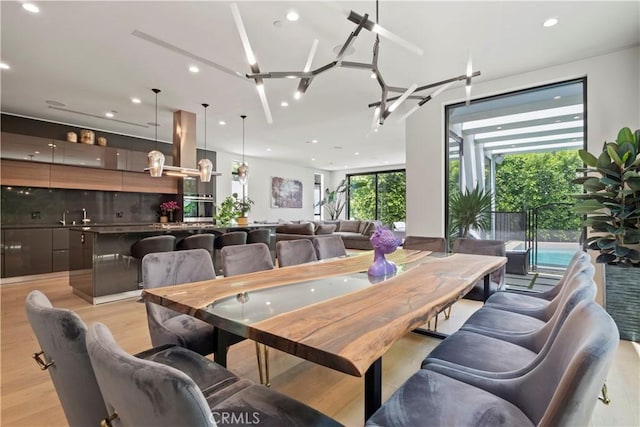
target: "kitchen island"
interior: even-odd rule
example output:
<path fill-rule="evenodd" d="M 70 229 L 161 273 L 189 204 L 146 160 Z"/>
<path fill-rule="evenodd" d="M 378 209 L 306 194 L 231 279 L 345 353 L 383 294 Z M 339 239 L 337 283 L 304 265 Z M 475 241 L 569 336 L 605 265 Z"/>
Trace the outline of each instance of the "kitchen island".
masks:
<path fill-rule="evenodd" d="M 228 227 L 197 223 L 169 223 L 160 224 L 129 226 L 109 226 L 73 227 L 69 229 L 69 281 L 74 294 L 93 304 L 99 304 L 139 296 L 141 291 L 138 284 L 138 275 L 139 261 L 131 256 L 130 248 L 137 241 L 146 237 L 169 234 L 176 236 L 176 242 L 193 234 L 206 233 L 223 233 L 239 229 L 267 228 L 271 230 L 273 247 L 275 241 L 274 236 L 276 224 L 252 224 L 240 227 Z"/>

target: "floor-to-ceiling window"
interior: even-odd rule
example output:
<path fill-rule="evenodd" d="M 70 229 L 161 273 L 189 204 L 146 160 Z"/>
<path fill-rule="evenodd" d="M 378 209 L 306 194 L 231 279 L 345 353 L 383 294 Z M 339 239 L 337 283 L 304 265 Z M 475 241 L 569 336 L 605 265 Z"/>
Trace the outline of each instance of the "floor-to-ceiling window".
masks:
<path fill-rule="evenodd" d="M 378 220 L 386 225 L 405 220 L 406 212 L 406 179 L 404 170 L 396 170 L 392 171 L 386 171 L 347 175 L 348 194 L 347 213 L 349 219 Z"/>
<path fill-rule="evenodd" d="M 577 79 L 472 101 L 469 106 L 463 103 L 447 106 L 446 117 L 449 134 L 447 145 L 448 187 L 447 201 L 452 193 L 479 188 L 492 196 L 492 220 L 490 229 L 476 235 L 481 238 L 505 240 L 508 246 L 516 248 L 526 244 L 535 245 L 537 264 L 561 268 L 578 246 L 582 229 L 579 216 L 572 212 L 573 195 L 581 190 L 572 182 L 576 175 L 576 169 L 583 166 L 577 150 L 586 146 L 586 79 Z M 447 223 L 455 212 L 447 211 Z M 447 228 L 454 236 L 457 231 Z"/>

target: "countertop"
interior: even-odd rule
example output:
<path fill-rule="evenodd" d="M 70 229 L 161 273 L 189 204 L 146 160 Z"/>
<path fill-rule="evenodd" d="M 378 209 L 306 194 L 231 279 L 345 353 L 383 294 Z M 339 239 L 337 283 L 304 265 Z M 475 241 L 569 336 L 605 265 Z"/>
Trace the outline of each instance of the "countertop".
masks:
<path fill-rule="evenodd" d="M 144 225 L 131 225 L 125 226 L 121 225 L 101 226 L 72 226 L 70 230 L 102 235 L 111 234 L 134 233 L 165 233 L 196 230 L 207 230 L 225 232 L 230 229 L 247 228 L 257 228 L 274 227 L 279 224 L 249 224 L 245 226 L 224 226 L 205 223 L 155 223 Z"/>

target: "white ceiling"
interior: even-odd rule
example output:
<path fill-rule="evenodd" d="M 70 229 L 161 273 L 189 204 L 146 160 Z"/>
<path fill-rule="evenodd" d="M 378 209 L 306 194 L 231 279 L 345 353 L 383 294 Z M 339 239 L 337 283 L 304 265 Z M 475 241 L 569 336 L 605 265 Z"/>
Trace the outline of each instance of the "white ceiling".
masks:
<path fill-rule="evenodd" d="M 249 71 L 228 2 L 91 1 L 77 2 L 39 1 L 40 14 L 26 13 L 19 2 L 1 1 L 1 60 L 12 67 L 1 72 L 1 111 L 21 115 L 154 139 L 154 96 L 150 88 L 160 88 L 158 139 L 170 142 L 172 137 L 172 111 L 182 109 L 198 113 L 198 146 L 204 147 L 203 102 L 211 104 L 207 118 L 207 146 L 233 153 L 241 153 L 241 114 L 246 114 L 246 156 L 276 159 L 329 170 L 405 163 L 404 124 L 396 120 L 413 105 L 409 101 L 390 116 L 377 133 L 371 131 L 372 111 L 366 105 L 380 99 L 379 87 L 366 70 L 337 68 L 316 77 L 302 100 L 293 100 L 297 80 L 265 80 L 265 87 L 275 122 L 267 124 L 254 83 L 216 68 L 215 64 L 243 74 Z M 468 52 L 472 52 L 474 69 L 483 73 L 476 81 L 485 81 L 589 57 L 640 44 L 640 2 L 555 2 L 481 2 L 381 1 L 379 24 L 424 49 L 422 57 L 386 40 L 381 40 L 379 69 L 389 85 L 400 86 L 421 85 L 464 74 Z M 342 44 L 355 26 L 346 19 L 349 9 L 375 18 L 375 2 L 237 2 L 261 71 L 290 71 L 303 69 L 314 38 L 320 40 L 312 69 L 335 59 L 334 47 Z M 364 30 L 354 44 L 355 52 L 345 60 L 370 63 L 374 37 Z M 136 29 L 203 59 L 199 61 L 132 35 Z M 89 114 L 85 115 L 50 108 L 46 100 L 63 103 L 66 109 Z M 294 8 L 300 15 L 298 22 L 288 22 L 284 14 Z M 542 23 L 553 15 L 561 21 L 553 28 L 543 28 Z M 105 111 L 117 110 L 116 118 L 126 124 L 104 117 Z M 198 65 L 201 71 L 194 75 L 187 70 L 189 65 Z M 138 106 L 129 101 L 135 95 L 143 100 Z M 289 101 L 289 108 L 280 107 L 281 101 Z M 218 120 L 226 120 L 227 126 L 218 126 Z"/>

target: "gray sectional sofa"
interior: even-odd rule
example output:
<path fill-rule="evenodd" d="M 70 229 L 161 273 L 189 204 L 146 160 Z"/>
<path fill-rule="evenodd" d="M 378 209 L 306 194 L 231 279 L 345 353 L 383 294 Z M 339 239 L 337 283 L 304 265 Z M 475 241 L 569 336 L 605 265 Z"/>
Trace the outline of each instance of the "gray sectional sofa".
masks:
<path fill-rule="evenodd" d="M 339 235 L 342 239 L 347 249 L 371 250 L 372 246 L 369 240 L 375 229 L 376 221 L 345 220 L 331 221 L 305 221 L 304 220 L 280 225 L 276 228 L 276 241 L 320 238 L 332 235 Z"/>

